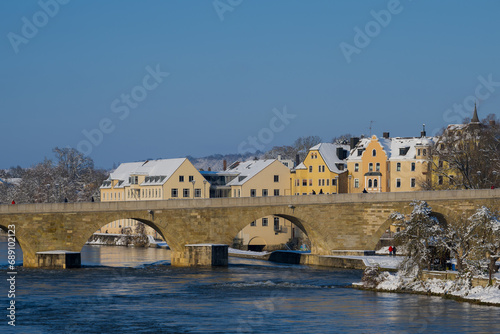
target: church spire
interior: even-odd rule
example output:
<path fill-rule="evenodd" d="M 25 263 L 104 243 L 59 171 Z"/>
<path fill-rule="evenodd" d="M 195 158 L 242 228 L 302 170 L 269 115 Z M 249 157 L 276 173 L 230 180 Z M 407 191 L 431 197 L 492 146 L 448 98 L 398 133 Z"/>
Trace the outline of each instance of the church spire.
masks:
<path fill-rule="evenodd" d="M 475 102 L 474 112 L 473 116 L 471 120 L 471 123 L 480 123 L 480 121 L 478 117 L 476 104 Z"/>

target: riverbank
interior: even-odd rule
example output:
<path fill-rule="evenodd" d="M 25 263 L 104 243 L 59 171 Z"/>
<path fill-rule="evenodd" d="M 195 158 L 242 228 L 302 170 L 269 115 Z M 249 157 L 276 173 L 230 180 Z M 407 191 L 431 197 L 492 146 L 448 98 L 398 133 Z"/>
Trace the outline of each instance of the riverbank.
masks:
<path fill-rule="evenodd" d="M 359 283 L 353 283 L 353 288 L 372 291 L 381 292 L 401 293 L 427 295 L 439 296 L 444 298 L 484 305 L 496 306 L 500 306 L 500 280 L 496 277 L 492 286 L 483 286 L 487 280 L 482 278 L 464 279 L 459 278 L 454 280 L 446 279 L 429 278 L 429 275 L 424 275 L 427 279 L 420 280 L 413 277 L 409 277 L 403 276 L 399 273 L 390 273 L 386 271 L 382 271 L 377 275 L 373 276 L 369 279 Z"/>

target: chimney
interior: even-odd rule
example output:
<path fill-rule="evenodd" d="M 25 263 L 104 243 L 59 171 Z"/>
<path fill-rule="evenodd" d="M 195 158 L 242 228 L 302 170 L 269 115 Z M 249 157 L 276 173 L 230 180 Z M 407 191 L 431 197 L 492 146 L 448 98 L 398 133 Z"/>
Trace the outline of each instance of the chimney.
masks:
<path fill-rule="evenodd" d="M 223 171 L 226 171 L 227 167 L 227 160 L 224 159 L 223 162 Z"/>
<path fill-rule="evenodd" d="M 356 137 L 352 137 L 351 139 L 350 137 L 350 148 L 351 150 L 356 146 L 360 139 L 361 138 Z"/>
<path fill-rule="evenodd" d="M 211 171 L 211 167 L 208 167 L 208 171 Z"/>
<path fill-rule="evenodd" d="M 296 161 L 295 162 L 297 167 L 300 163 L 300 155 L 298 154 L 296 154 Z"/>
<path fill-rule="evenodd" d="M 425 123 L 424 125 L 423 123 L 423 131 L 421 131 L 421 137 L 426 137 Z"/>
<path fill-rule="evenodd" d="M 388 139 L 390 138 L 390 133 L 388 132 L 383 132 L 383 138 Z"/>
<path fill-rule="evenodd" d="M 278 154 L 278 156 L 277 160 L 281 161 L 282 159 L 282 155 L 280 154 Z"/>

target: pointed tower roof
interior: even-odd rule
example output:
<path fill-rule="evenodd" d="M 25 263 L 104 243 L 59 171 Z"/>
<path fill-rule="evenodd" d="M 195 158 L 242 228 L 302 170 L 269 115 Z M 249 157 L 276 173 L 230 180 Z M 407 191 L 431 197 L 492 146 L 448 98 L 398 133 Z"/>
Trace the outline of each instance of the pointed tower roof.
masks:
<path fill-rule="evenodd" d="M 471 123 L 480 123 L 480 121 L 478 117 L 476 104 L 475 102 L 474 112 L 473 116 L 471 120 Z"/>

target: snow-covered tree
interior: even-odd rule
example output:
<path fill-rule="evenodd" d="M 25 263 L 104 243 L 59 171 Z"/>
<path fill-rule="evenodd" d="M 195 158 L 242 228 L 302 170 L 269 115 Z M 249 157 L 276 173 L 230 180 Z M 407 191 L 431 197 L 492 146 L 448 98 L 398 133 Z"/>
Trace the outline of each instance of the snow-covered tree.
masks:
<path fill-rule="evenodd" d="M 436 239 L 439 245 L 450 251 L 451 255 L 457 260 L 456 270 L 461 273 L 472 270 L 471 256 L 477 251 L 477 247 L 479 240 L 479 235 L 482 223 L 478 220 L 472 220 L 463 213 L 453 215 L 448 218 L 447 226 L 446 226 L 443 231 Z"/>
<path fill-rule="evenodd" d="M 396 244 L 406 248 L 407 253 L 401 264 L 399 269 L 406 275 L 415 275 L 420 277 L 423 269 L 428 268 L 432 259 L 430 246 L 435 244 L 436 235 L 442 233 L 442 227 L 437 218 L 431 215 L 432 209 L 425 201 L 414 201 L 409 204 L 414 208 L 409 216 L 396 212 L 392 213 L 390 217 L 395 220 L 395 225 L 400 227 L 400 232 L 396 233 L 394 240 Z"/>
<path fill-rule="evenodd" d="M 500 221 L 499 216 L 495 214 L 487 207 L 483 206 L 476 211 L 477 212 L 468 219 L 472 225 L 478 225 L 480 229 L 477 246 L 480 251 L 486 255 L 489 261 L 488 269 L 489 275 L 489 284 L 492 285 L 492 278 L 493 274 L 496 270 L 495 264 L 500 257 Z"/>

